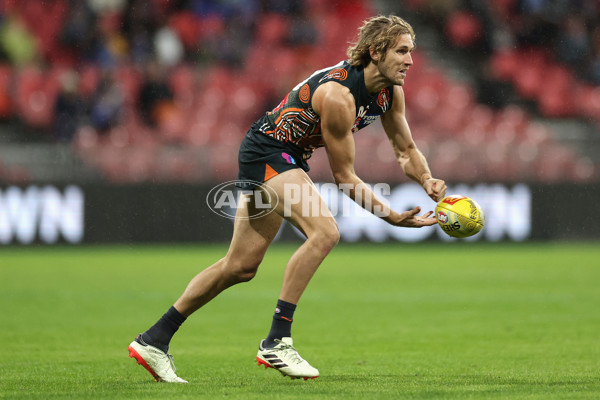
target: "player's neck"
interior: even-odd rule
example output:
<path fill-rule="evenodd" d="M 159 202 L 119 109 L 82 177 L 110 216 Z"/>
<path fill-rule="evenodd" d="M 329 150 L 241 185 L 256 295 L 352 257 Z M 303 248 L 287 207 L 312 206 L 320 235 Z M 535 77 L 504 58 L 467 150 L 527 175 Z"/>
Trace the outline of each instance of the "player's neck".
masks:
<path fill-rule="evenodd" d="M 365 85 L 369 93 L 373 94 L 378 92 L 382 89 L 392 84 L 392 82 L 381 74 L 379 70 L 376 65 L 371 61 L 364 69 L 364 73 Z"/>

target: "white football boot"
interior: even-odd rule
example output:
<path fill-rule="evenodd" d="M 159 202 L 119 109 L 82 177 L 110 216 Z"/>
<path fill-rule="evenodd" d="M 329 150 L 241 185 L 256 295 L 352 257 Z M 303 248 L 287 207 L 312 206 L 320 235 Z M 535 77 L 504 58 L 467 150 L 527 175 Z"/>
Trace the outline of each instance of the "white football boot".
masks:
<path fill-rule="evenodd" d="M 188 383 L 187 381 L 179 377 L 175 373 L 176 369 L 174 365 L 172 355 L 165 353 L 161 350 L 153 346 L 145 344 L 139 335 L 128 347 L 130 358 L 135 358 L 138 364 L 142 365 L 147 370 L 151 373 L 156 382 L 183 383 Z"/>
<path fill-rule="evenodd" d="M 273 368 L 277 370 L 284 376 L 289 376 L 293 379 L 302 378 L 305 380 L 318 378 L 320 372 L 301 357 L 293 346 L 293 341 L 291 337 L 285 337 L 280 340 L 276 339 L 274 340 L 279 343 L 273 348 L 263 348 L 263 342 L 260 343 L 256 359 L 259 366 L 263 365 L 267 368 Z"/>

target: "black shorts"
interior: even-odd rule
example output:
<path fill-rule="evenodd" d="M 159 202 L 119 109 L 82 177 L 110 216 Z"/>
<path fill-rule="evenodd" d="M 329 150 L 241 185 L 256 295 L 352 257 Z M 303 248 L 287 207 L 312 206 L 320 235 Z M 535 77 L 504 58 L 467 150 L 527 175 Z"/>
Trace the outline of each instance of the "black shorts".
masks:
<path fill-rule="evenodd" d="M 261 183 L 265 182 L 280 173 L 297 168 L 300 168 L 307 172 L 309 171 L 309 166 L 303 158 L 300 150 L 285 143 L 270 137 L 259 131 L 256 123 L 247 133 L 241 144 L 238 157 L 239 168 L 238 181 L 235 185 L 244 190 L 252 190 Z"/>

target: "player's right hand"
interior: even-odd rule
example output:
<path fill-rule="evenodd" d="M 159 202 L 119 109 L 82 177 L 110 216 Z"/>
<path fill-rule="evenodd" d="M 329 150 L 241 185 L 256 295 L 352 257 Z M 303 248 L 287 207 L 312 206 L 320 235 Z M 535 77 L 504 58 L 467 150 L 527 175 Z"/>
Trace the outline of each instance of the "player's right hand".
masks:
<path fill-rule="evenodd" d="M 440 179 L 430 178 L 423 183 L 423 187 L 429 196 L 433 201 L 437 202 L 444 198 L 446 193 L 447 188 L 445 183 L 446 182 Z"/>

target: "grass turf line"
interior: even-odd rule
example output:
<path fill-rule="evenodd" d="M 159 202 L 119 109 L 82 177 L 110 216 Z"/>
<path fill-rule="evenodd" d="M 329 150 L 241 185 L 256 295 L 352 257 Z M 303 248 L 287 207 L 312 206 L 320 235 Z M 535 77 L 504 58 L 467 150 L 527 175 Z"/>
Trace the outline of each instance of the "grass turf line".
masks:
<path fill-rule="evenodd" d="M 600 321 L 598 292 L 600 248 L 597 244 L 454 244 L 340 245 L 330 255 L 315 276 L 298 307 L 292 332 L 298 349 L 322 374 L 316 381 L 292 381 L 255 364 L 254 358 L 258 342 L 266 335 L 279 291 L 284 267 L 295 246 L 277 245 L 270 249 L 254 281 L 231 288 L 191 317 L 170 344 L 180 376 L 190 381 L 189 385 L 156 384 L 148 373 L 127 356 L 127 346 L 135 334 L 149 327 L 176 299 L 192 276 L 224 254 L 224 246 L 4 248 L 0 252 L 0 308 L 3 322 L 0 331 L 3 355 L 0 359 L 0 398 L 219 398 L 302 399 L 306 398 L 517 399 L 596 399 L 600 394 Z"/>

